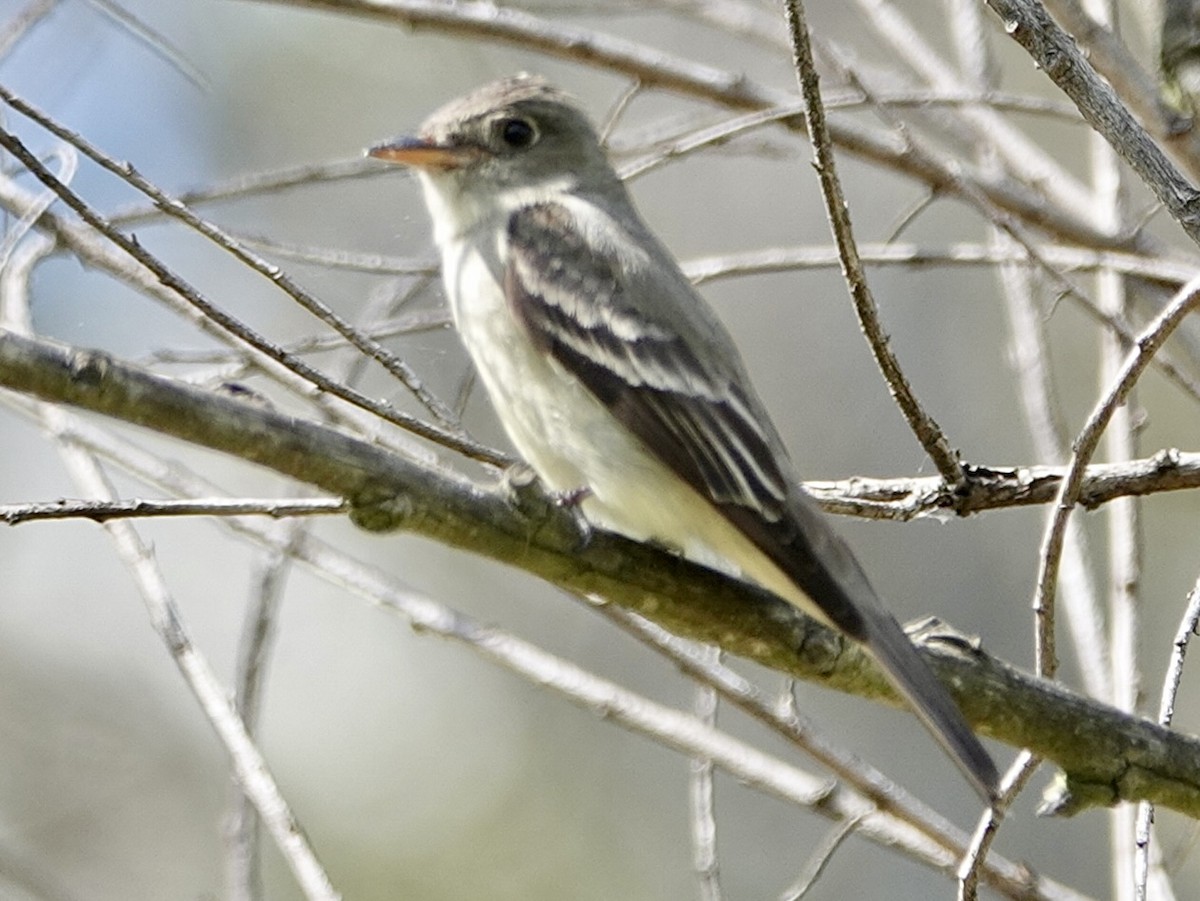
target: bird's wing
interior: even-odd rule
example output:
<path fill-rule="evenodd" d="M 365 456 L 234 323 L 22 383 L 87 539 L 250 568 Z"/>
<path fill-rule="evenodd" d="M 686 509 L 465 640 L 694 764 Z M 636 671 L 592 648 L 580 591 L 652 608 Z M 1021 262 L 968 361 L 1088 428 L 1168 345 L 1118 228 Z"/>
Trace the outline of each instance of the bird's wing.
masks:
<path fill-rule="evenodd" d="M 707 328 L 700 334 L 683 321 L 667 321 L 672 303 L 703 305 L 681 274 L 675 282 L 621 263 L 601 242 L 584 237 L 567 208 L 550 202 L 524 207 L 510 217 L 507 234 L 509 254 L 503 283 L 508 302 L 535 342 L 595 395 L 661 461 L 706 498 L 799 585 L 832 622 L 860 641 L 866 637 L 858 608 L 849 595 L 861 583 L 870 593 L 856 561 L 794 482 L 774 429 L 746 381 L 731 341 Z M 647 304 L 641 294 L 655 291 L 657 304 Z M 721 342 L 718 354 L 701 344 Z M 825 561 L 845 571 L 832 572 Z"/>
<path fill-rule="evenodd" d="M 702 360 L 680 332 L 657 320 L 635 296 L 630 274 L 622 272 L 617 261 L 588 242 L 572 224 L 569 211 L 554 202 L 525 207 L 509 218 L 509 261 L 505 276 L 506 299 L 535 342 L 578 379 L 679 476 L 715 503 L 740 505 L 770 519 L 778 519 L 788 487 L 771 443 L 740 386 L 717 373 L 708 361 Z"/>

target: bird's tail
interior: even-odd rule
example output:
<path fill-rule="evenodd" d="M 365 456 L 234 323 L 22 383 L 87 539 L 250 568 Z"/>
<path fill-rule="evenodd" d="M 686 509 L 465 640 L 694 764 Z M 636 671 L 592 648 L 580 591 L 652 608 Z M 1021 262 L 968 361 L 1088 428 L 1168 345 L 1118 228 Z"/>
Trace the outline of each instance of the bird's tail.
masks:
<path fill-rule="evenodd" d="M 840 630 L 864 646 L 988 804 L 996 798 L 999 778 L 994 762 L 970 728 L 945 685 L 935 675 L 901 626 L 882 604 L 851 551 L 824 520 L 808 496 L 799 491 L 791 496 L 786 516 L 770 519 L 739 505 L 718 505 L 723 515 L 747 536 L 767 558 L 765 567 L 741 564 L 743 573 L 807 613 Z"/>
<path fill-rule="evenodd" d="M 959 708 L 946 688 L 923 659 L 899 623 L 887 611 L 875 610 L 866 618 L 866 648 L 886 672 L 911 707 L 960 768 L 985 801 L 991 803 L 997 796 L 999 775 L 991 757 L 971 730 Z"/>

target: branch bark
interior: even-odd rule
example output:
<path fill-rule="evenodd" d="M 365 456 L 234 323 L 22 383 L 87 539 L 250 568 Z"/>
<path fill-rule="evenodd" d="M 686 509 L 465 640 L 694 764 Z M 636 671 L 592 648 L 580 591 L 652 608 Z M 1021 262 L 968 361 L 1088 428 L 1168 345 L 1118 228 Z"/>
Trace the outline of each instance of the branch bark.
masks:
<path fill-rule="evenodd" d="M 351 500 L 355 522 L 371 530 L 404 529 L 516 566 L 568 590 L 600 598 L 638 613 L 677 635 L 721 646 L 726 651 L 788 674 L 862 696 L 898 703 L 888 684 L 859 649 L 761 591 L 657 549 L 602 532 L 586 534 L 572 514 L 532 490 L 488 489 L 444 470 L 400 456 L 325 426 L 155 375 L 98 353 L 0 332 L 0 385 L 41 399 L 86 409 L 253 462 Z M 915 637 L 961 704 L 966 716 L 981 732 L 1054 761 L 1066 774 L 1068 796 L 1059 813 L 1125 800 L 1150 800 L 1200 818 L 1200 742 L 1028 675 L 978 649 L 970 639 L 937 625 Z"/>
<path fill-rule="evenodd" d="M 1026 50 L 1033 59 L 1076 105 L 1085 119 L 1136 172 L 1193 241 L 1200 243 L 1200 194 L 1178 171 L 1161 148 L 1120 101 L 1112 87 L 1102 80 L 1072 39 L 1050 16 L 1041 3 L 1034 0 L 986 0 L 1005 24 L 1005 31 Z"/>
<path fill-rule="evenodd" d="M 290 7 L 308 7 L 455 37 L 512 45 L 550 57 L 569 60 L 633 79 L 643 85 L 710 102 L 732 110 L 757 110 L 795 106 L 796 95 L 754 80 L 739 71 L 722 70 L 669 54 L 655 47 L 542 18 L 522 10 L 469 0 L 450 4 L 435 0 L 266 0 Z M 839 148 L 917 180 L 935 192 L 958 197 L 961 184 L 968 184 L 998 208 L 1067 242 L 1099 249 L 1151 252 L 1154 243 L 1139 231 L 1117 235 L 1107 234 L 1087 218 L 1072 215 L 1017 179 L 990 176 L 951 154 L 929 152 L 916 156 L 900 137 L 844 119 L 829 121 L 830 137 Z M 780 120 L 781 125 L 793 131 L 804 131 L 803 117 L 798 114 Z"/>

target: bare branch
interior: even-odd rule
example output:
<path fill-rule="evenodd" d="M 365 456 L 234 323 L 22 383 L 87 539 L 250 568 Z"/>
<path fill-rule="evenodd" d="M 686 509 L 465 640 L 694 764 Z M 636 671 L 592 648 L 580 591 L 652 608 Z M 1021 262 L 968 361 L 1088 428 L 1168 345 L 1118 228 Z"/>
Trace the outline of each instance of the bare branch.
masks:
<path fill-rule="evenodd" d="M 1076 0 L 1046 0 L 1045 6 L 1051 14 L 1084 50 L 1088 61 L 1112 85 L 1115 92 L 1141 122 L 1195 178 L 1200 177 L 1200 135 L 1191 121 L 1168 103 L 1160 92 L 1156 80 L 1143 66 L 1115 32 L 1089 15 Z"/>
<path fill-rule="evenodd" d="M 958 485 L 965 479 L 956 450 L 951 448 L 939 425 L 923 408 L 889 346 L 889 340 L 880 323 L 878 309 L 867 281 L 851 226 L 848 207 L 838 177 L 820 94 L 818 77 L 802 3 L 798 0 L 787 0 L 785 4 L 792 46 L 793 62 L 805 102 L 805 119 L 814 150 L 815 164 L 829 221 L 842 263 L 842 271 L 852 298 L 858 320 L 889 390 L 916 437 L 943 477 L 952 485 Z"/>
<path fill-rule="evenodd" d="M 1193 241 L 1200 243 L 1200 194 L 1177 170 L 1159 146 L 1121 103 L 1113 89 L 1101 79 L 1067 33 L 1051 20 L 1041 3 L 1036 0 L 988 0 L 988 4 L 1002 19 L 1007 33 L 1026 50 L 1053 81 L 1073 100 L 1088 123 L 1102 135 L 1140 177 Z"/>
<path fill-rule="evenodd" d="M 414 29 L 426 28 L 444 34 L 509 44 L 600 68 L 640 81 L 645 87 L 667 90 L 716 103 L 734 110 L 758 110 L 795 104 L 796 96 L 754 81 L 739 72 L 724 71 L 673 56 L 656 48 L 544 19 L 523 11 L 479 0 L 446 4 L 437 0 L 266 0 L 290 6 L 308 6 L 384 21 Z M 998 208 L 1067 241 L 1101 249 L 1148 250 L 1151 244 L 1138 234 L 1107 235 L 1086 218 L 1077 218 L 1047 202 L 1044 196 L 1013 179 L 986 177 L 950 154 L 926 153 L 917 158 L 894 136 L 847 121 L 828 121 L 831 140 L 840 148 L 924 182 L 932 190 L 958 196 L 963 185 L 970 185 Z M 803 129 L 803 117 L 797 116 L 780 122 L 791 130 Z"/>
<path fill-rule="evenodd" d="M 345 501 L 334 499 L 284 499 L 276 500 L 240 498 L 234 500 L 221 499 L 86 501 L 65 501 L 0 506 L 0 522 L 11 525 L 42 521 L 68 519 L 82 519 L 100 523 L 123 519 L 189 516 L 233 516 L 260 515 L 277 518 L 344 513 L 349 509 Z"/>
<path fill-rule="evenodd" d="M 1165 310 L 1140 336 L 1116 376 L 1110 389 L 1097 405 L 1073 445 L 1073 456 L 1055 502 L 1054 514 L 1047 528 L 1040 557 L 1034 611 L 1039 620 L 1037 657 L 1040 673 L 1052 676 L 1057 666 L 1053 624 L 1053 604 L 1066 523 L 1078 500 L 1085 470 L 1114 412 L 1124 401 L 1158 349 L 1188 313 L 1200 303 L 1200 276 L 1187 283 Z"/>
<path fill-rule="evenodd" d="M 48 343 L 0 333 L 0 384 L 49 400 L 96 410 L 191 442 L 229 452 L 351 499 L 357 524 L 372 529 L 406 528 L 453 546 L 512 563 L 574 592 L 600 596 L 638 612 L 674 633 L 713 644 L 777 670 L 863 695 L 897 701 L 888 683 L 859 650 L 766 593 L 652 547 L 600 532 L 584 537 L 573 515 L 536 493 L 513 496 L 504 491 L 490 491 L 319 425 L 144 373 L 97 353 L 69 353 Z M 987 733 L 1018 746 L 1033 748 L 1068 771 L 1076 804 L 1102 804 L 1139 797 L 1200 815 L 1200 741 L 1069 693 L 1065 689 L 1025 675 L 976 651 L 969 642 L 939 633 L 922 642 L 931 662 L 954 692 L 968 719 Z"/>
<path fill-rule="evenodd" d="M 165 266 L 137 242 L 118 231 L 43 165 L 13 133 L 0 129 L 0 145 L 10 152 L 31 172 L 91 226 L 153 273 L 161 283 L 178 295 L 218 326 L 264 355 L 311 382 L 321 390 L 377 415 L 418 435 L 482 461 L 503 465 L 508 459 L 491 449 L 393 408 L 390 404 L 379 403 L 352 389 L 337 383 L 304 362 L 287 354 L 271 342 L 214 304 L 190 284 Z"/>

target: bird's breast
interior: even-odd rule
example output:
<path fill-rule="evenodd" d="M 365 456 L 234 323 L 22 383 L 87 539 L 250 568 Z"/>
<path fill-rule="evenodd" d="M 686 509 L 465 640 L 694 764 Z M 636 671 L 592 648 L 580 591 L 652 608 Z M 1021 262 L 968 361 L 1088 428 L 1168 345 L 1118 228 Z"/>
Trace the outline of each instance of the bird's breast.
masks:
<path fill-rule="evenodd" d="M 554 491 L 571 491 L 586 483 L 591 469 L 589 454 L 578 450 L 580 431 L 594 431 L 601 416 L 608 415 L 586 388 L 570 377 L 533 342 L 507 303 L 501 282 L 504 262 L 502 247 L 489 248 L 467 241 L 444 247 L 444 278 L 455 324 L 501 422 L 519 453 Z"/>
<path fill-rule="evenodd" d="M 738 575 L 750 576 L 787 597 L 788 583 L 747 539 L 714 511 L 714 507 L 656 457 L 585 386 L 533 342 L 509 306 L 502 287 L 504 246 L 465 241 L 443 246 L 443 273 L 455 323 L 499 418 L 518 453 L 532 467 L 550 490 L 565 493 L 587 488 L 582 510 L 594 525 L 640 541 L 652 541 L 675 549 L 697 562 Z"/>

